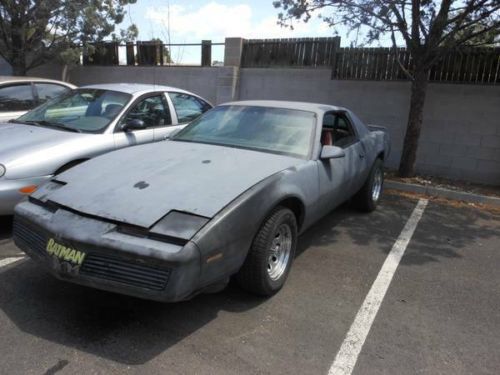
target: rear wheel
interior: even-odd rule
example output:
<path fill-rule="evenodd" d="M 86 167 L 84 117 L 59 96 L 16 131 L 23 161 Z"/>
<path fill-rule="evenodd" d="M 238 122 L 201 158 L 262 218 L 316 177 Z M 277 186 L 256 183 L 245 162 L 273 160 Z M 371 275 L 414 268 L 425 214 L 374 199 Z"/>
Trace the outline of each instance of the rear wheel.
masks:
<path fill-rule="evenodd" d="M 375 210 L 380 200 L 383 189 L 384 176 L 383 167 L 383 162 L 381 159 L 377 159 L 375 162 L 365 183 L 359 192 L 355 196 L 353 200 L 357 207 L 363 211 L 368 212 Z"/>
<path fill-rule="evenodd" d="M 271 296 L 280 290 L 285 282 L 291 267 L 295 253 L 297 238 L 297 222 L 294 214 L 289 208 L 279 207 L 272 211 L 259 230 L 253 242 L 246 259 L 236 278 L 241 287 L 253 293 L 266 296 Z"/>

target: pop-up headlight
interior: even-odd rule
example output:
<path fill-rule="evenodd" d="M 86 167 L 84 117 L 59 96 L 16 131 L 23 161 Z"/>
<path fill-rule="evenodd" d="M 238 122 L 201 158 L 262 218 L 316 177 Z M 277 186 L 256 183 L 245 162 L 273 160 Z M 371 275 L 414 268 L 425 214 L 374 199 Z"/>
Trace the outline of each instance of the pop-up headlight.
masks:
<path fill-rule="evenodd" d="M 171 211 L 157 223 L 153 227 L 150 231 L 151 234 L 159 235 L 181 239 L 189 240 L 210 220 L 208 218 L 187 213 L 176 211 Z"/>
<path fill-rule="evenodd" d="M 47 199 L 51 192 L 52 192 L 63 187 L 66 183 L 55 180 L 49 180 L 40 186 L 31 196 L 31 198 L 42 202 L 46 202 Z"/>

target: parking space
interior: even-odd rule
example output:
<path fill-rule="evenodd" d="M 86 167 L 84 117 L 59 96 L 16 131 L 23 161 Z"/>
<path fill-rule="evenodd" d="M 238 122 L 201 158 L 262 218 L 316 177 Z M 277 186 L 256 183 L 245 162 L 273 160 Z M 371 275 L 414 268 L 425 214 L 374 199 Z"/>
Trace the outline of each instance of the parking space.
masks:
<path fill-rule="evenodd" d="M 231 285 L 222 293 L 199 296 L 190 301 L 173 304 L 161 304 L 94 290 L 57 281 L 27 259 L 0 268 L 0 352 L 3 358 L 0 373 L 10 374 L 99 373 L 175 373 L 223 374 L 228 373 L 327 374 L 374 281 L 418 201 L 387 194 L 380 209 L 366 216 L 344 205 L 301 236 L 297 256 L 285 288 L 272 299 L 256 298 Z M 451 206 L 430 202 L 406 250 L 369 332 L 354 369 L 353 374 L 476 373 L 494 373 L 500 366 L 498 355 L 500 322 L 499 263 L 500 216 L 472 208 Z M 0 260 L 20 256 L 10 238 L 9 221 L 2 219 L 0 235 Z"/>

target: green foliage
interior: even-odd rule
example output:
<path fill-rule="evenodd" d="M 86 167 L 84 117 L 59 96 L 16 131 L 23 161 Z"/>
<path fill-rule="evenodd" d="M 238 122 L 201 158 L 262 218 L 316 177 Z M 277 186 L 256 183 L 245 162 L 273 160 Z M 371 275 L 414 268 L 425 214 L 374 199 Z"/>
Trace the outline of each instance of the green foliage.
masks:
<path fill-rule="evenodd" d="M 26 71 L 54 59 L 66 64 L 73 64 L 77 62 L 82 48 L 109 37 L 122 40 L 133 40 L 138 34 L 137 28 L 134 24 L 126 30 L 122 30 L 118 36 L 114 33 L 116 24 L 122 23 L 125 13 L 125 6 L 136 2 L 136 0 L 0 0 L 0 54 L 13 68 L 15 74 L 25 75 Z"/>

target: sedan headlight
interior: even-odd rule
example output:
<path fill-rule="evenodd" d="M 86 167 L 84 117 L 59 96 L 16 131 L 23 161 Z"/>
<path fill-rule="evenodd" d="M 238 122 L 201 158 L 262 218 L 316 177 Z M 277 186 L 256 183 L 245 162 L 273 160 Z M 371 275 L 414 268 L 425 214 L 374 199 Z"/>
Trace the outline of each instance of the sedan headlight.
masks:
<path fill-rule="evenodd" d="M 3 177 L 5 175 L 6 171 L 6 169 L 4 165 L 0 164 L 0 177 Z"/>
<path fill-rule="evenodd" d="M 208 218 L 187 213 L 176 211 L 171 211 L 157 223 L 153 227 L 149 232 L 152 234 L 187 240 L 191 239 L 209 220 Z"/>

